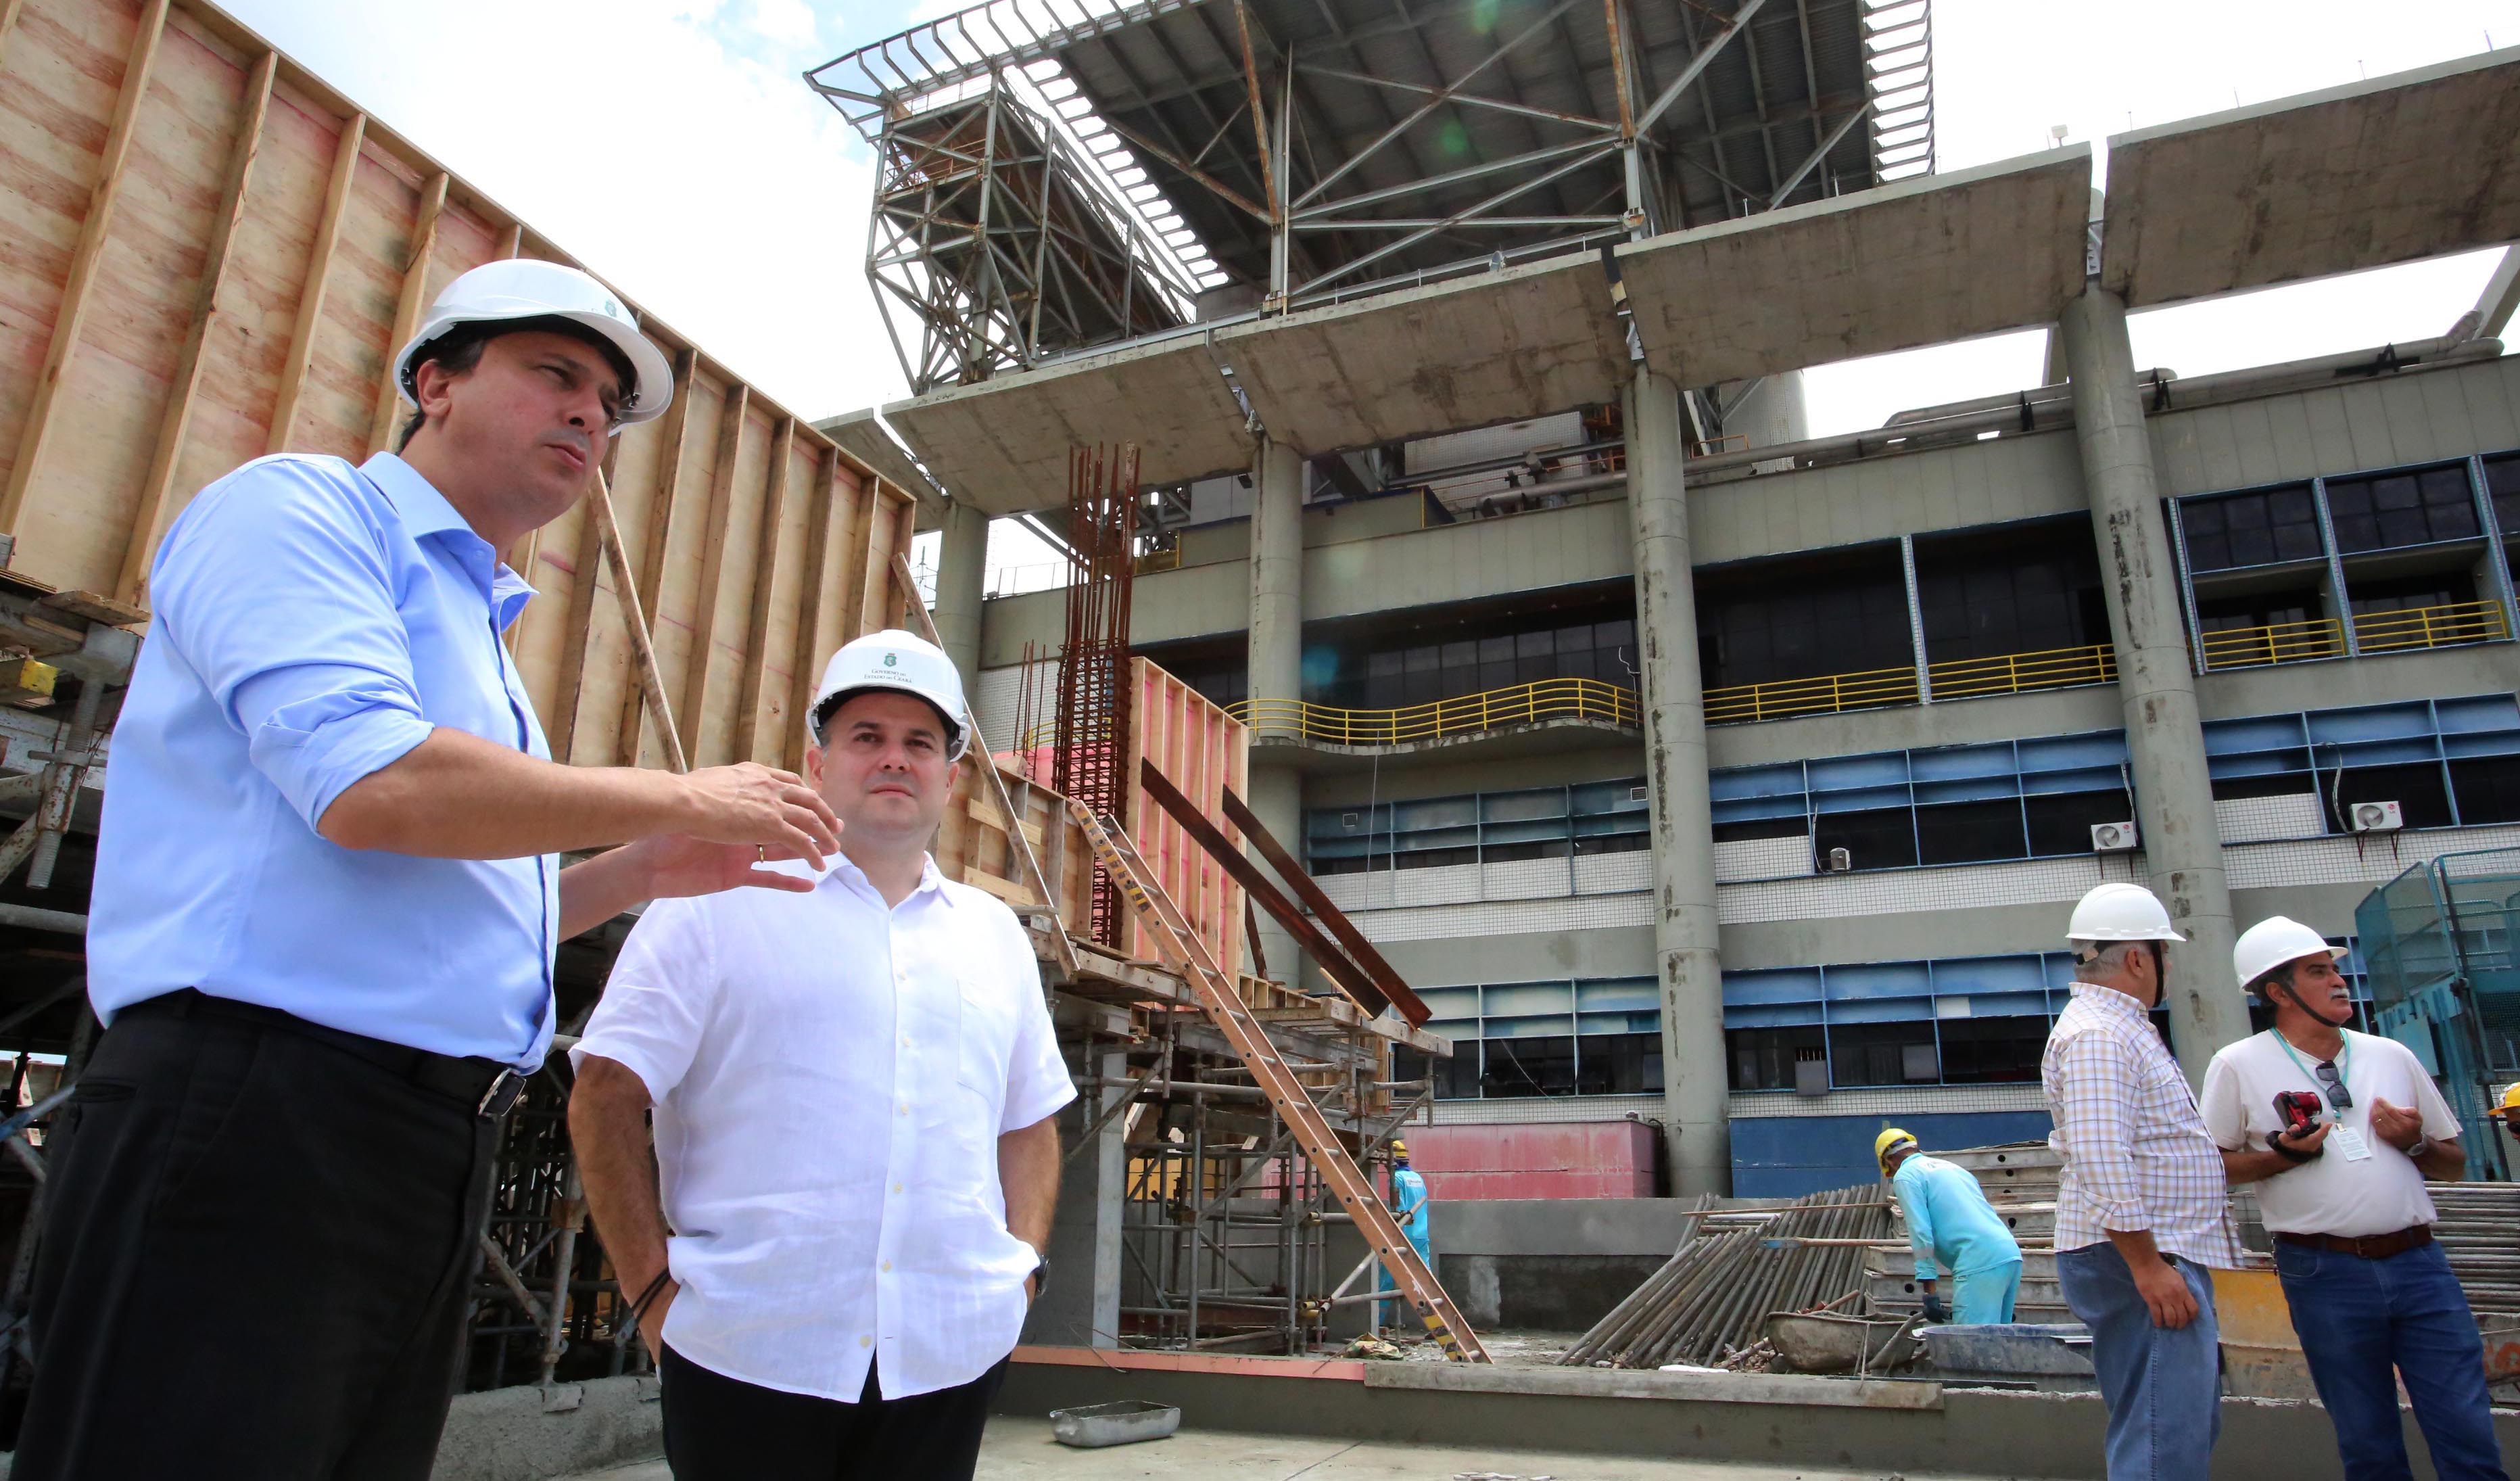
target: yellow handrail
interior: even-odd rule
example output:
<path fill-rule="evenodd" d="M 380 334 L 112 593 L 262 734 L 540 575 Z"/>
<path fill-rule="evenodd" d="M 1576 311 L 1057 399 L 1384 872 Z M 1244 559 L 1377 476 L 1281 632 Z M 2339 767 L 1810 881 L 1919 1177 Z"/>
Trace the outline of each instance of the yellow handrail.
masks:
<path fill-rule="evenodd" d="M 2357 646 L 2364 652 L 2433 648 L 2505 639 L 2510 636 L 2499 602 L 2472 602 L 2418 608 L 2359 614 L 2353 619 Z"/>
<path fill-rule="evenodd" d="M 1589 679 L 1562 677 L 1396 709 L 1365 710 L 1316 704 L 1292 698 L 1262 697 L 1238 701 L 1227 710 L 1260 737 L 1295 738 L 1341 745 L 1388 745 L 1482 732 L 1512 725 L 1558 719 L 1590 720 L 1630 728 L 1640 724 L 1636 693 L 1624 687 Z"/>
<path fill-rule="evenodd" d="M 2341 623 L 2331 617 L 2255 627 L 2210 631 L 2199 635 L 2204 669 L 2208 671 L 2293 662 L 2341 656 L 2344 652 Z"/>
<path fill-rule="evenodd" d="M 2113 645 L 2104 643 L 2072 648 L 1986 657 L 1946 660 L 1929 665 L 1930 690 L 1936 700 L 2006 695 L 2047 689 L 2115 682 L 2117 674 Z"/>
<path fill-rule="evenodd" d="M 1916 671 L 1911 666 L 1710 689 L 1703 694 L 1708 723 L 1750 722 L 1913 702 L 1917 699 Z"/>

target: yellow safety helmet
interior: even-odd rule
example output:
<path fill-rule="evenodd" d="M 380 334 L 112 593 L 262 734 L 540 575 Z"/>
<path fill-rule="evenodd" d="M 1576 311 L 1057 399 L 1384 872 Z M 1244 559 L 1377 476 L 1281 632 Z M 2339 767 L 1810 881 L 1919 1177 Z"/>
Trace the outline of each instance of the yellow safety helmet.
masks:
<path fill-rule="evenodd" d="M 2499 1104 L 2501 1109 L 2507 1111 L 2520 1108 L 2520 1081 L 2516 1081 L 2504 1089 Z"/>
<path fill-rule="evenodd" d="M 1404 1159 L 1409 1156 L 1407 1145 L 1404 1140 L 1395 1139 L 1389 1143 L 1389 1150 L 1392 1157 Z"/>
<path fill-rule="evenodd" d="M 1880 1164 L 1885 1175 L 1889 1174 L 1888 1156 L 1891 1151 L 1903 1145 L 1912 1148 L 1917 1146 L 1916 1139 L 1902 1129 L 1893 1127 L 1884 1129 L 1876 1138 L 1873 1147 L 1876 1163 Z"/>

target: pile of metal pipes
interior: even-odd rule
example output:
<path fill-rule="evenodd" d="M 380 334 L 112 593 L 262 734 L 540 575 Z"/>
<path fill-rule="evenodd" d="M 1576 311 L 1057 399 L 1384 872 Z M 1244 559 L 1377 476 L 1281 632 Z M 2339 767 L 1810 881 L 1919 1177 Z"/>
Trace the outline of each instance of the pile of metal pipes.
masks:
<path fill-rule="evenodd" d="M 2439 1216 L 2433 1232 L 2474 1311 L 2520 1315 L 2520 1183 L 2453 1183 L 2428 1186 Z"/>
<path fill-rule="evenodd" d="M 1889 1206 L 1878 1184 L 1812 1193 L 1787 1205 L 1762 1209 L 1732 1208 L 1705 1198 L 1691 1209 L 1685 1236 L 1673 1258 L 1559 1359 L 1562 1366 L 1654 1369 L 1670 1365 L 1717 1366 L 1758 1343 L 1770 1315 L 1845 1306 L 1865 1289 L 1865 1244 L 1889 1234 Z"/>

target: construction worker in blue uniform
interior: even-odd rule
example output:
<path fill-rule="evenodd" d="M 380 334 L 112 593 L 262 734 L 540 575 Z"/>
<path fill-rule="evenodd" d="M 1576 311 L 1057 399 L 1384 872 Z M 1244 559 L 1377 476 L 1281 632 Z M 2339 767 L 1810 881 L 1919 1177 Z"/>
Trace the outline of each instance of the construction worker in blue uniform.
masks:
<path fill-rule="evenodd" d="M 2016 1240 L 1970 1172 L 1922 1153 L 1914 1137 L 1897 1128 L 1887 1128 L 1876 1137 L 1875 1153 L 1884 1176 L 1891 1180 L 1909 1228 L 1927 1321 L 1976 1324 L 2012 1323 L 2023 1260 Z M 1937 1289 L 1939 1267 L 1949 1267 L 1954 1277 L 1953 1300 L 1947 1306 Z"/>
<path fill-rule="evenodd" d="M 1391 1143 L 1390 1207 L 1396 1220 L 1419 1258 L 1431 1270 L 1433 1265 L 1429 1237 L 1429 1191 L 1422 1176 L 1412 1168 L 1406 1142 L 1395 1138 Z M 1383 1269 L 1377 1273 L 1377 1290 L 1395 1290 L 1389 1272 Z M 1378 1304 L 1376 1309 L 1396 1321 L 1399 1314 L 1396 1303 L 1387 1311 Z"/>

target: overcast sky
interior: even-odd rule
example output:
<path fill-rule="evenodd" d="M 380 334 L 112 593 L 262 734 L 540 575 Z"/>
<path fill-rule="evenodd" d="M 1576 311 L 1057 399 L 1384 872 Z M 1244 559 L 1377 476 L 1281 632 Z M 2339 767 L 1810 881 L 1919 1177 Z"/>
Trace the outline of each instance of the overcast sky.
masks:
<path fill-rule="evenodd" d="M 799 78 L 805 68 L 954 6 L 947 0 L 436 0 L 425 6 L 371 0 L 222 0 L 239 18 L 799 414 L 813 418 L 899 398 L 907 389 L 862 273 L 873 172 L 869 148 Z M 2103 150 L 2107 134 L 2300 93 L 2520 42 L 2520 0 L 2422 0 L 2378 8 L 2355 0 L 1939 0 L 1933 7 L 1938 164 L 1947 171 L 2044 150 L 2052 124 Z M 2477 297 L 2496 257 L 2481 253 L 2140 315 L 2133 323 L 2137 363 L 2190 375 L 2440 334 Z M 1815 370 L 1808 394 L 1815 435 L 1876 425 L 1906 407 L 2038 384 L 2044 337 L 2033 332 Z M 1042 559 L 1010 543 L 992 563 Z"/>

